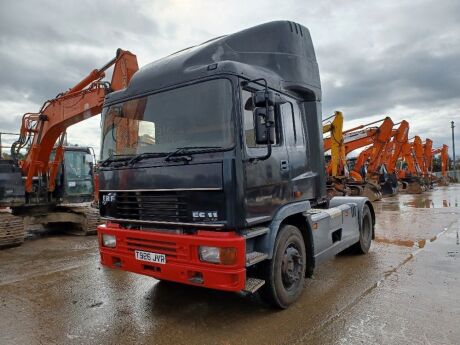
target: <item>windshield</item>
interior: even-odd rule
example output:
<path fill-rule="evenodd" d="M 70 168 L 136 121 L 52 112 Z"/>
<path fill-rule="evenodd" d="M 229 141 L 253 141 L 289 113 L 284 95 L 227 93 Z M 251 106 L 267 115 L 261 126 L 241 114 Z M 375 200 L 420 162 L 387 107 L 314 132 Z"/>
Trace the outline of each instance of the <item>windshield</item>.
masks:
<path fill-rule="evenodd" d="M 229 147 L 233 144 L 232 101 L 232 86 L 230 81 L 226 79 L 216 79 L 175 89 L 114 105 L 104 109 L 102 116 L 102 139 L 101 156 L 102 160 L 120 155 L 135 155 L 145 153 L 169 153 L 180 147 Z"/>

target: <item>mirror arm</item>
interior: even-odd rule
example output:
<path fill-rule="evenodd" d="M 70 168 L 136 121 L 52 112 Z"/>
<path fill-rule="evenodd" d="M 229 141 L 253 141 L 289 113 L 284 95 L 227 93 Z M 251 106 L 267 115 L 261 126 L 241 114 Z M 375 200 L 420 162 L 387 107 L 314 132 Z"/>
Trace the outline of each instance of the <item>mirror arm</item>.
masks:
<path fill-rule="evenodd" d="M 266 160 L 271 157 L 272 151 L 272 145 L 270 141 L 269 133 L 270 131 L 271 125 L 266 127 L 267 146 L 267 152 L 265 155 L 256 157 L 252 157 L 247 160 L 251 163 L 252 163 L 256 161 L 262 161 Z"/>
<path fill-rule="evenodd" d="M 266 160 L 271 157 L 272 151 L 272 144 L 270 142 L 269 137 L 267 140 L 267 153 L 263 156 L 257 157 L 257 160 L 261 160 L 262 161 Z M 267 133 L 269 130 L 267 126 L 267 128 Z M 268 136 L 268 133 L 267 134 Z"/>
<path fill-rule="evenodd" d="M 267 148 L 267 152 L 264 156 L 258 157 L 258 160 L 262 160 L 260 161 L 266 160 L 271 156 L 272 152 L 272 145 L 270 141 L 270 129 L 272 125 L 272 124 L 267 121 L 269 109 L 268 102 L 268 97 L 266 93 L 265 105 L 266 109 L 266 124 L 270 124 L 266 126 Z M 268 88 L 266 83 L 266 92 L 268 92 Z"/>

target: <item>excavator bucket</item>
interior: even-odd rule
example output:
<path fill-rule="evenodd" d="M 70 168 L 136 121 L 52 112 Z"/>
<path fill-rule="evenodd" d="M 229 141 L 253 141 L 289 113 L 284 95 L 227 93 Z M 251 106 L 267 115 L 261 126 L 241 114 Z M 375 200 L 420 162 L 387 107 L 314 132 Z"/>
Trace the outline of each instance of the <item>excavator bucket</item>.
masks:
<path fill-rule="evenodd" d="M 387 179 L 382 183 L 380 184 L 382 196 L 393 196 L 397 194 L 398 192 L 398 184 L 397 177 L 394 175 L 389 175 Z"/>
<path fill-rule="evenodd" d="M 351 183 L 347 183 L 347 187 L 351 190 L 351 195 L 354 196 L 363 196 L 368 198 L 371 202 L 379 200 L 383 199 L 382 198 L 382 194 L 379 186 L 371 182 L 349 182 Z"/>
<path fill-rule="evenodd" d="M 425 188 L 420 181 L 416 180 L 411 180 L 413 181 L 408 182 L 408 185 L 406 189 L 408 194 L 420 194 L 424 192 L 425 190 Z"/>
<path fill-rule="evenodd" d="M 364 187 L 361 196 L 364 196 L 368 198 L 371 202 L 379 200 L 381 200 L 383 196 L 379 186 L 376 185 L 372 183 L 366 183 L 362 186 Z"/>
<path fill-rule="evenodd" d="M 398 190 L 397 184 L 396 187 L 392 181 L 388 179 L 383 183 L 380 185 L 381 189 L 381 192 L 383 196 L 393 196 L 397 194 Z"/>
<path fill-rule="evenodd" d="M 399 181 L 398 179 L 398 192 L 407 193 L 407 190 L 409 183 L 405 181 Z"/>

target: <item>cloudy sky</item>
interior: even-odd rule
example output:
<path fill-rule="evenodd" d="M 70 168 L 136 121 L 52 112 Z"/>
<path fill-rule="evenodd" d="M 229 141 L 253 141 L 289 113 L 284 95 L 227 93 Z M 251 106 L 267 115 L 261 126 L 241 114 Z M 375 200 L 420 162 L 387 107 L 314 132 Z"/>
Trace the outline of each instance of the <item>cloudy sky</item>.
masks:
<path fill-rule="evenodd" d="M 135 53 L 141 66 L 185 47 L 201 43 L 209 39 L 272 20 L 284 19 L 298 22 L 309 28 L 316 48 L 323 86 L 323 118 L 328 117 L 335 110 L 344 111 L 346 128 L 375 120 L 389 114 L 395 122 L 405 119 L 410 122 L 410 136 L 417 134 L 434 139 L 434 146 L 451 145 L 450 120 L 457 123 L 457 156 L 460 156 L 460 0 L 368 1 L 304 1 L 241 0 L 233 1 L 156 1 L 106 1 L 84 0 L 73 1 L 45 0 L 38 1 L 0 0 L 0 132 L 18 132 L 22 113 L 37 111 L 44 101 L 69 88 L 94 68 L 99 67 L 112 58 L 118 46 Z M 99 148 L 100 116 L 71 127 L 68 131 L 69 142 Z M 3 136 L 4 143 L 12 141 Z"/>

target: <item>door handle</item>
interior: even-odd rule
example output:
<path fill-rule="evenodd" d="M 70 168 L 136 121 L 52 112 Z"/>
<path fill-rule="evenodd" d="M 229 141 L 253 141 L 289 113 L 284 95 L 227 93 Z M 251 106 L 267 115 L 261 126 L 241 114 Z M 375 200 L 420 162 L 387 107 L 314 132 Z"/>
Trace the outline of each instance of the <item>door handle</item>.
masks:
<path fill-rule="evenodd" d="M 280 169 L 282 172 L 289 171 L 289 162 L 286 160 L 281 160 L 280 163 Z"/>

